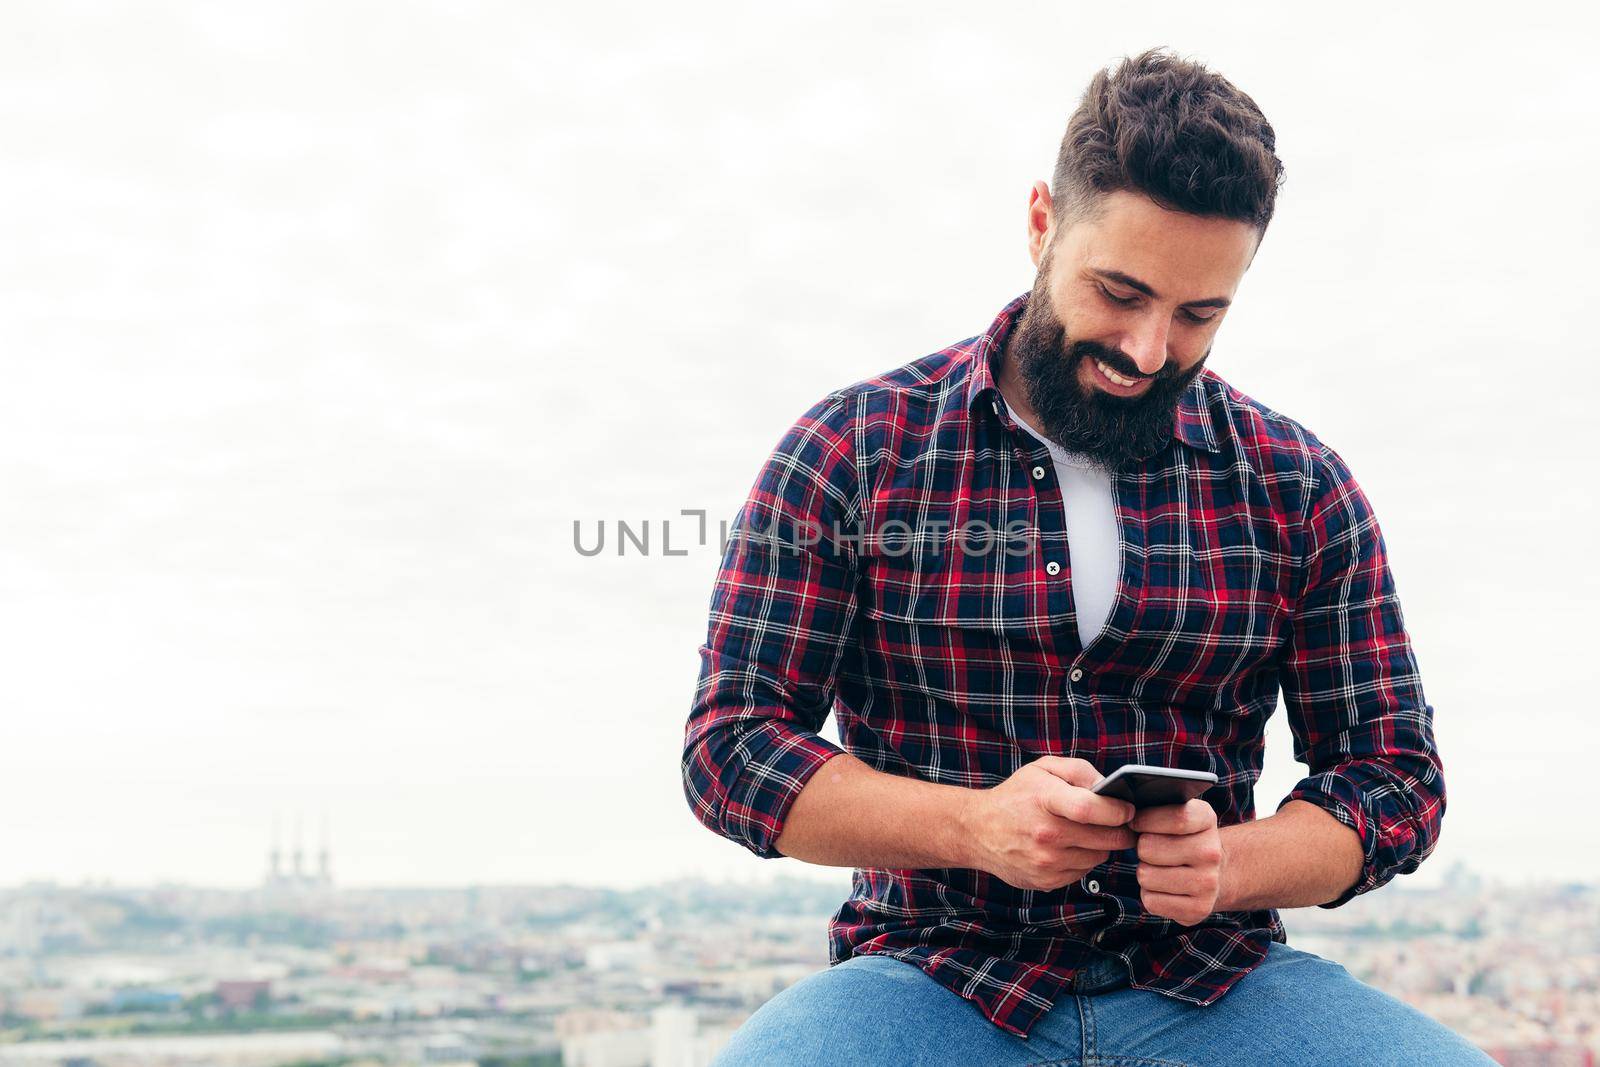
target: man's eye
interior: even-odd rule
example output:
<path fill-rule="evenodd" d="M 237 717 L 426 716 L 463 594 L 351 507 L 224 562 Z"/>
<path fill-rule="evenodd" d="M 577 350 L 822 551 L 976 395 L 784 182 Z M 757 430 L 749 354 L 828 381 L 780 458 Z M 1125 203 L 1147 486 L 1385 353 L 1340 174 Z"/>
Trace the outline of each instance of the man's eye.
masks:
<path fill-rule="evenodd" d="M 1190 309 L 1185 308 L 1182 312 L 1189 321 L 1197 323 L 1204 323 L 1212 321 L 1215 317 L 1217 313 L 1217 309 L 1208 309 L 1203 313 Z"/>
<path fill-rule="evenodd" d="M 1100 290 L 1107 299 L 1119 306 L 1130 306 L 1137 302 L 1137 296 L 1122 297 L 1113 293 L 1103 285 L 1099 285 Z"/>

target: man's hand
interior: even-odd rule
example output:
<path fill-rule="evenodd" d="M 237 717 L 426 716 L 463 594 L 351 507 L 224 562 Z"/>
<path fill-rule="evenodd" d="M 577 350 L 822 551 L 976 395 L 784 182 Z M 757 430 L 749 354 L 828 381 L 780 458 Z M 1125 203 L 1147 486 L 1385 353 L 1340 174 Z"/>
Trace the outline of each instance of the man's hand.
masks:
<path fill-rule="evenodd" d="M 1226 858 L 1215 810 L 1203 800 L 1195 799 L 1184 804 L 1153 807 L 1140 811 L 1128 826 L 1137 833 L 1138 877 L 1143 905 L 1150 914 L 1171 919 L 1189 927 L 1199 923 L 1216 910 Z"/>
<path fill-rule="evenodd" d="M 1125 801 L 1093 794 L 1088 788 L 1102 776 L 1084 759 L 1045 755 L 1024 766 L 1005 781 L 990 789 L 975 791 L 965 814 L 968 840 L 975 853 L 968 865 L 985 871 L 1020 889 L 1054 890 L 1069 884 L 1108 859 L 1110 851 L 1134 848 L 1136 835 L 1125 826 L 1137 809 Z"/>

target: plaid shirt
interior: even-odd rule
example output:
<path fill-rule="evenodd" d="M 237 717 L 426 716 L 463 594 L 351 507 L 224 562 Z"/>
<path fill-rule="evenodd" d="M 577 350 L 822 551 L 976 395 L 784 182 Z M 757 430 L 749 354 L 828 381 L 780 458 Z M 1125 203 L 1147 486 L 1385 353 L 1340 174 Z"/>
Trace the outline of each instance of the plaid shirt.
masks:
<path fill-rule="evenodd" d="M 1018 427 L 996 387 L 992 365 L 1028 296 L 1007 305 L 985 333 L 821 399 L 781 439 L 735 519 L 712 595 L 709 626 L 682 756 L 684 791 L 698 820 L 761 857 L 771 857 L 793 799 L 838 747 L 817 733 L 832 709 L 845 747 L 876 770 L 962 787 L 991 788 L 1040 755 L 1081 756 L 1104 774 L 1130 762 L 1214 771 L 1219 783 L 1204 795 L 1224 826 L 1252 820 L 1266 724 L 1282 690 L 1298 758 L 1311 772 L 1285 797 L 1317 804 L 1358 833 L 1366 856 L 1358 882 L 1322 908 L 1332 908 L 1416 868 L 1435 846 L 1446 802 L 1441 762 L 1377 521 L 1342 458 L 1307 430 L 1204 371 L 1179 401 L 1172 442 L 1134 471 L 1113 477 L 1122 562 L 1116 601 L 1103 631 L 1084 647 L 1076 630 L 1062 493 L 1046 446 Z M 1276 910 L 1218 912 L 1191 928 L 1144 911 L 1131 848 L 1058 891 L 1022 890 L 978 869 L 856 869 L 851 894 L 829 924 L 831 963 L 873 952 L 905 959 L 978 1006 L 995 1025 L 1024 1037 L 1096 952 L 1122 956 L 1135 986 L 1201 1005 L 1215 1001 L 1287 936 Z"/>

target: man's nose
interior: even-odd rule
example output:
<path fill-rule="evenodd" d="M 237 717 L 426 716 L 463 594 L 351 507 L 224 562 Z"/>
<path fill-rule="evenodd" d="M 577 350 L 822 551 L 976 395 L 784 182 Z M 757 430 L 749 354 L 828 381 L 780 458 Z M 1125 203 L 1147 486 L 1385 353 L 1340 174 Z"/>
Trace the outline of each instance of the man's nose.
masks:
<path fill-rule="evenodd" d="M 1134 361 L 1142 375 L 1153 375 L 1160 371 L 1167 361 L 1167 346 L 1170 320 L 1161 314 L 1153 313 L 1142 318 L 1135 329 L 1123 339 L 1122 351 Z"/>

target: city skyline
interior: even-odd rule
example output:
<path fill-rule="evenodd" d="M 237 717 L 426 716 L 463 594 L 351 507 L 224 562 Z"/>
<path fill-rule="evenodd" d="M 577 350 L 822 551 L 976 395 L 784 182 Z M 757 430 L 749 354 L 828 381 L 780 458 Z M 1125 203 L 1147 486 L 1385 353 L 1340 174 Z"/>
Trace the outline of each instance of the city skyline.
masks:
<path fill-rule="evenodd" d="M 164 888 L 110 892 L 39 887 L 0 893 L 0 1064 L 63 1064 L 87 1057 L 111 1067 L 229 1062 L 267 1064 L 368 1056 L 385 1063 L 437 1062 L 447 1056 L 495 1067 L 559 1064 L 609 1063 L 616 1067 L 704 1067 L 743 1019 L 773 994 L 829 965 L 826 929 L 836 904 L 832 890 L 798 877 L 755 888 L 688 878 L 631 892 L 540 887 L 285 894 Z M 1457 866 L 1435 891 L 1365 895 L 1336 910 L 1296 909 L 1286 922 L 1289 945 L 1339 963 L 1360 979 L 1428 1013 L 1507 1063 L 1590 1063 L 1600 1047 L 1600 949 L 1594 922 L 1600 887 L 1502 891 Z"/>
<path fill-rule="evenodd" d="M 656 887 L 698 882 L 722 886 L 769 887 L 787 882 L 800 882 L 820 886 L 837 886 L 848 896 L 853 868 L 823 866 L 792 861 L 743 866 L 712 876 L 684 873 L 641 882 L 613 883 L 586 881 L 569 877 L 545 881 L 501 882 L 370 883 L 348 882 L 307 869 L 303 878 L 272 878 L 270 862 L 257 880 L 237 883 L 210 883 L 163 880 L 140 882 L 97 877 L 73 881 L 43 877 L 15 883 L 0 883 L 0 891 L 51 886 L 67 890 L 98 888 L 129 890 L 172 888 L 244 893 L 276 890 L 288 897 L 301 893 L 437 890 L 567 888 L 588 891 L 638 892 Z M 1510 879 L 1493 870 L 1478 868 L 1459 858 L 1446 864 L 1432 864 L 1433 877 L 1401 876 L 1363 896 L 1394 890 L 1402 894 L 1434 892 L 1447 887 L 1468 885 L 1496 891 L 1532 887 L 1554 890 L 1566 888 L 1600 889 L 1600 880 L 1549 878 Z"/>

